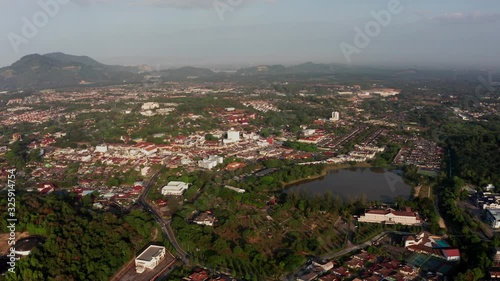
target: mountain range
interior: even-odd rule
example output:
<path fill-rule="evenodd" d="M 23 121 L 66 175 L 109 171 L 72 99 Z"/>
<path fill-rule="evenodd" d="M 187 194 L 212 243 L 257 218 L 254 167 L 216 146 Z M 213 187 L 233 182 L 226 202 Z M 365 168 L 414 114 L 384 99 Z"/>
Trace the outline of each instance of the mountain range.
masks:
<path fill-rule="evenodd" d="M 388 69 L 368 67 L 357 67 L 335 64 L 318 64 L 310 62 L 293 66 L 273 65 L 266 65 L 254 66 L 240 69 L 233 73 L 217 72 L 204 68 L 190 67 L 146 72 L 144 67 L 134 66 L 106 65 L 86 56 L 77 56 L 60 53 L 50 53 L 45 55 L 35 54 L 25 56 L 10 66 L 0 68 L 0 91 L 5 91 L 73 87 L 83 85 L 107 85 L 125 83 L 141 83 L 155 81 L 224 81 L 229 79 L 242 80 L 246 81 L 268 77 L 272 79 L 279 77 L 284 79 L 321 77 L 334 77 L 338 79 L 354 79 L 358 80 L 371 79 L 393 79 L 397 80 L 434 79 L 449 80 L 458 76 L 476 79 L 478 74 L 466 72 L 458 75 L 450 71 L 426 71 L 415 69 Z"/>

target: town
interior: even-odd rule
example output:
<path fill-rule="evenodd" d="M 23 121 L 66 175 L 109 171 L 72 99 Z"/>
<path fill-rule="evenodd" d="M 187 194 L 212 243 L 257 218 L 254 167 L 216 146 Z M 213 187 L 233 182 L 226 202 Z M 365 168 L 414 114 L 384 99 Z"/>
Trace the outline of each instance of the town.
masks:
<path fill-rule="evenodd" d="M 456 114 L 461 102 L 460 96 L 414 85 L 389 88 L 380 83 L 364 84 L 293 81 L 169 82 L 156 80 L 150 83 L 92 86 L 24 92 L 2 93 L 0 102 L 5 109 L 1 113 L 0 157 L 5 165 L 0 178 L 8 177 L 7 167 L 16 167 L 23 196 L 76 202 L 91 209 L 92 213 L 124 216 L 143 238 L 127 251 L 131 259 L 110 271 L 110 280 L 373 280 L 445 280 L 460 273 L 464 260 L 473 250 L 464 248 L 460 239 L 470 239 L 486 248 L 486 241 L 496 241 L 496 231 L 500 226 L 498 175 L 465 182 L 454 176 L 449 190 L 439 186 L 449 183 L 450 159 L 461 155 L 445 136 L 458 127 L 498 115 L 499 100 L 490 99 L 482 108 L 459 110 L 466 118 Z M 360 193 L 342 197 L 335 189 L 352 189 L 347 182 L 344 188 L 338 171 L 360 177 L 371 176 Z M 336 182 L 326 193 L 316 194 L 291 191 L 305 182 L 331 181 Z M 465 221 L 472 234 L 464 238 L 455 236 L 455 214 Z M 49 236 L 49 230 L 37 228 L 34 220 L 21 235 Z M 20 263 L 41 249 L 37 243 L 29 243 L 28 250 L 17 253 Z M 500 264 L 492 262 L 485 265 L 493 277 Z M 376 187 L 383 191 L 375 197 L 369 193 Z M 498 256 L 488 252 L 487 258 L 498 262 Z"/>

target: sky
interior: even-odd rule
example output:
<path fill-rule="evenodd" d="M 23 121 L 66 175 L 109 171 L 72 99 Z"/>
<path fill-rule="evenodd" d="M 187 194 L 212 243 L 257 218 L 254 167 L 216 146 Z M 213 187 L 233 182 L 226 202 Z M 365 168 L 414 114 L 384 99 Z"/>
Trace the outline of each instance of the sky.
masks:
<path fill-rule="evenodd" d="M 162 68 L 176 67 L 185 65 L 202 66 L 277 64 L 292 64 L 306 62 L 413 67 L 462 68 L 500 68 L 500 0 L 356 0 L 117 0 L 0 0 L 0 66 L 8 66 L 26 54 L 60 52 L 77 55 L 86 55 L 108 64 L 147 64 Z"/>

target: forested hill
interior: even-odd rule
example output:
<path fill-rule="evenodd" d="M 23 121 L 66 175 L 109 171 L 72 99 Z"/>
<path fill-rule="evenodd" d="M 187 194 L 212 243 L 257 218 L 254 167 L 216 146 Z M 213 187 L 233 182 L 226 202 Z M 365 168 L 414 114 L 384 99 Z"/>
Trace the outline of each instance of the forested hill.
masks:
<path fill-rule="evenodd" d="M 455 175 L 465 180 L 475 184 L 483 186 L 490 183 L 496 186 L 500 186 L 500 117 L 493 117 L 487 122 L 450 124 L 445 129 L 448 135 L 447 142 L 449 146 L 451 153 L 452 168 Z"/>
<path fill-rule="evenodd" d="M 16 231 L 27 231 L 31 235 L 37 234 L 47 238 L 44 244 L 36 249 L 27 257 L 16 262 L 16 274 L 8 274 L 0 276 L 0 280 L 16 280 L 31 281 L 54 280 L 79 280 L 83 281 L 94 280 L 108 280 L 119 268 L 133 257 L 140 248 L 150 241 L 150 231 L 155 227 L 154 219 L 141 211 L 136 210 L 125 216 L 121 217 L 108 212 L 100 212 L 91 210 L 92 202 L 89 196 L 84 197 L 79 201 L 74 193 L 63 195 L 52 194 L 42 197 L 29 194 L 15 196 L 18 201 L 16 216 L 19 220 Z M 0 202 L 1 232 L 7 232 L 6 225 L 6 196 L 2 196 Z"/>
<path fill-rule="evenodd" d="M 0 68 L 0 90 L 33 89 L 56 88 L 70 86 L 75 86 L 81 84 L 110 83 L 134 82 L 141 81 L 142 77 L 138 75 L 138 69 L 131 67 L 105 65 L 85 56 L 76 56 L 59 53 L 52 53 L 43 55 L 35 54 L 25 56 L 10 66 L 2 68 Z"/>

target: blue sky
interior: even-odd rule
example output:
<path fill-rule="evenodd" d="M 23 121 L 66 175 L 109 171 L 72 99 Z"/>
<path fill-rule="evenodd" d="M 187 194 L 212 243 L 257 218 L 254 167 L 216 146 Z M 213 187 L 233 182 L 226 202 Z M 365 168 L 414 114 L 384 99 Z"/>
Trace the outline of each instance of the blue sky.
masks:
<path fill-rule="evenodd" d="M 388 3 L 395 0 L 201 0 L 73 0 L 65 4 L 58 4 L 59 10 L 29 38 L 23 35 L 24 18 L 33 23 L 33 16 L 45 12 L 36 0 L 0 0 L 0 66 L 9 65 L 24 55 L 34 53 L 62 52 L 80 55 L 88 55 L 106 63 L 135 64 L 145 63 L 165 67 L 188 65 L 206 66 L 227 64 L 242 65 L 281 63 L 288 64 L 308 61 L 330 63 L 348 63 L 360 65 L 378 65 L 498 68 L 500 64 L 500 36 L 500 0 L 417 0 L 400 0 L 401 13 L 391 15 L 390 24 L 380 27 L 380 32 L 370 38 L 369 44 L 360 48 L 354 42 L 356 26 L 364 30 L 367 24 L 375 20 L 371 12 L 388 11 Z M 347 57 L 340 47 L 343 42 L 359 50 Z M 39 0 L 44 3 L 53 1 L 66 2 L 70 0 Z M 213 5 L 218 3 L 219 11 Z"/>

